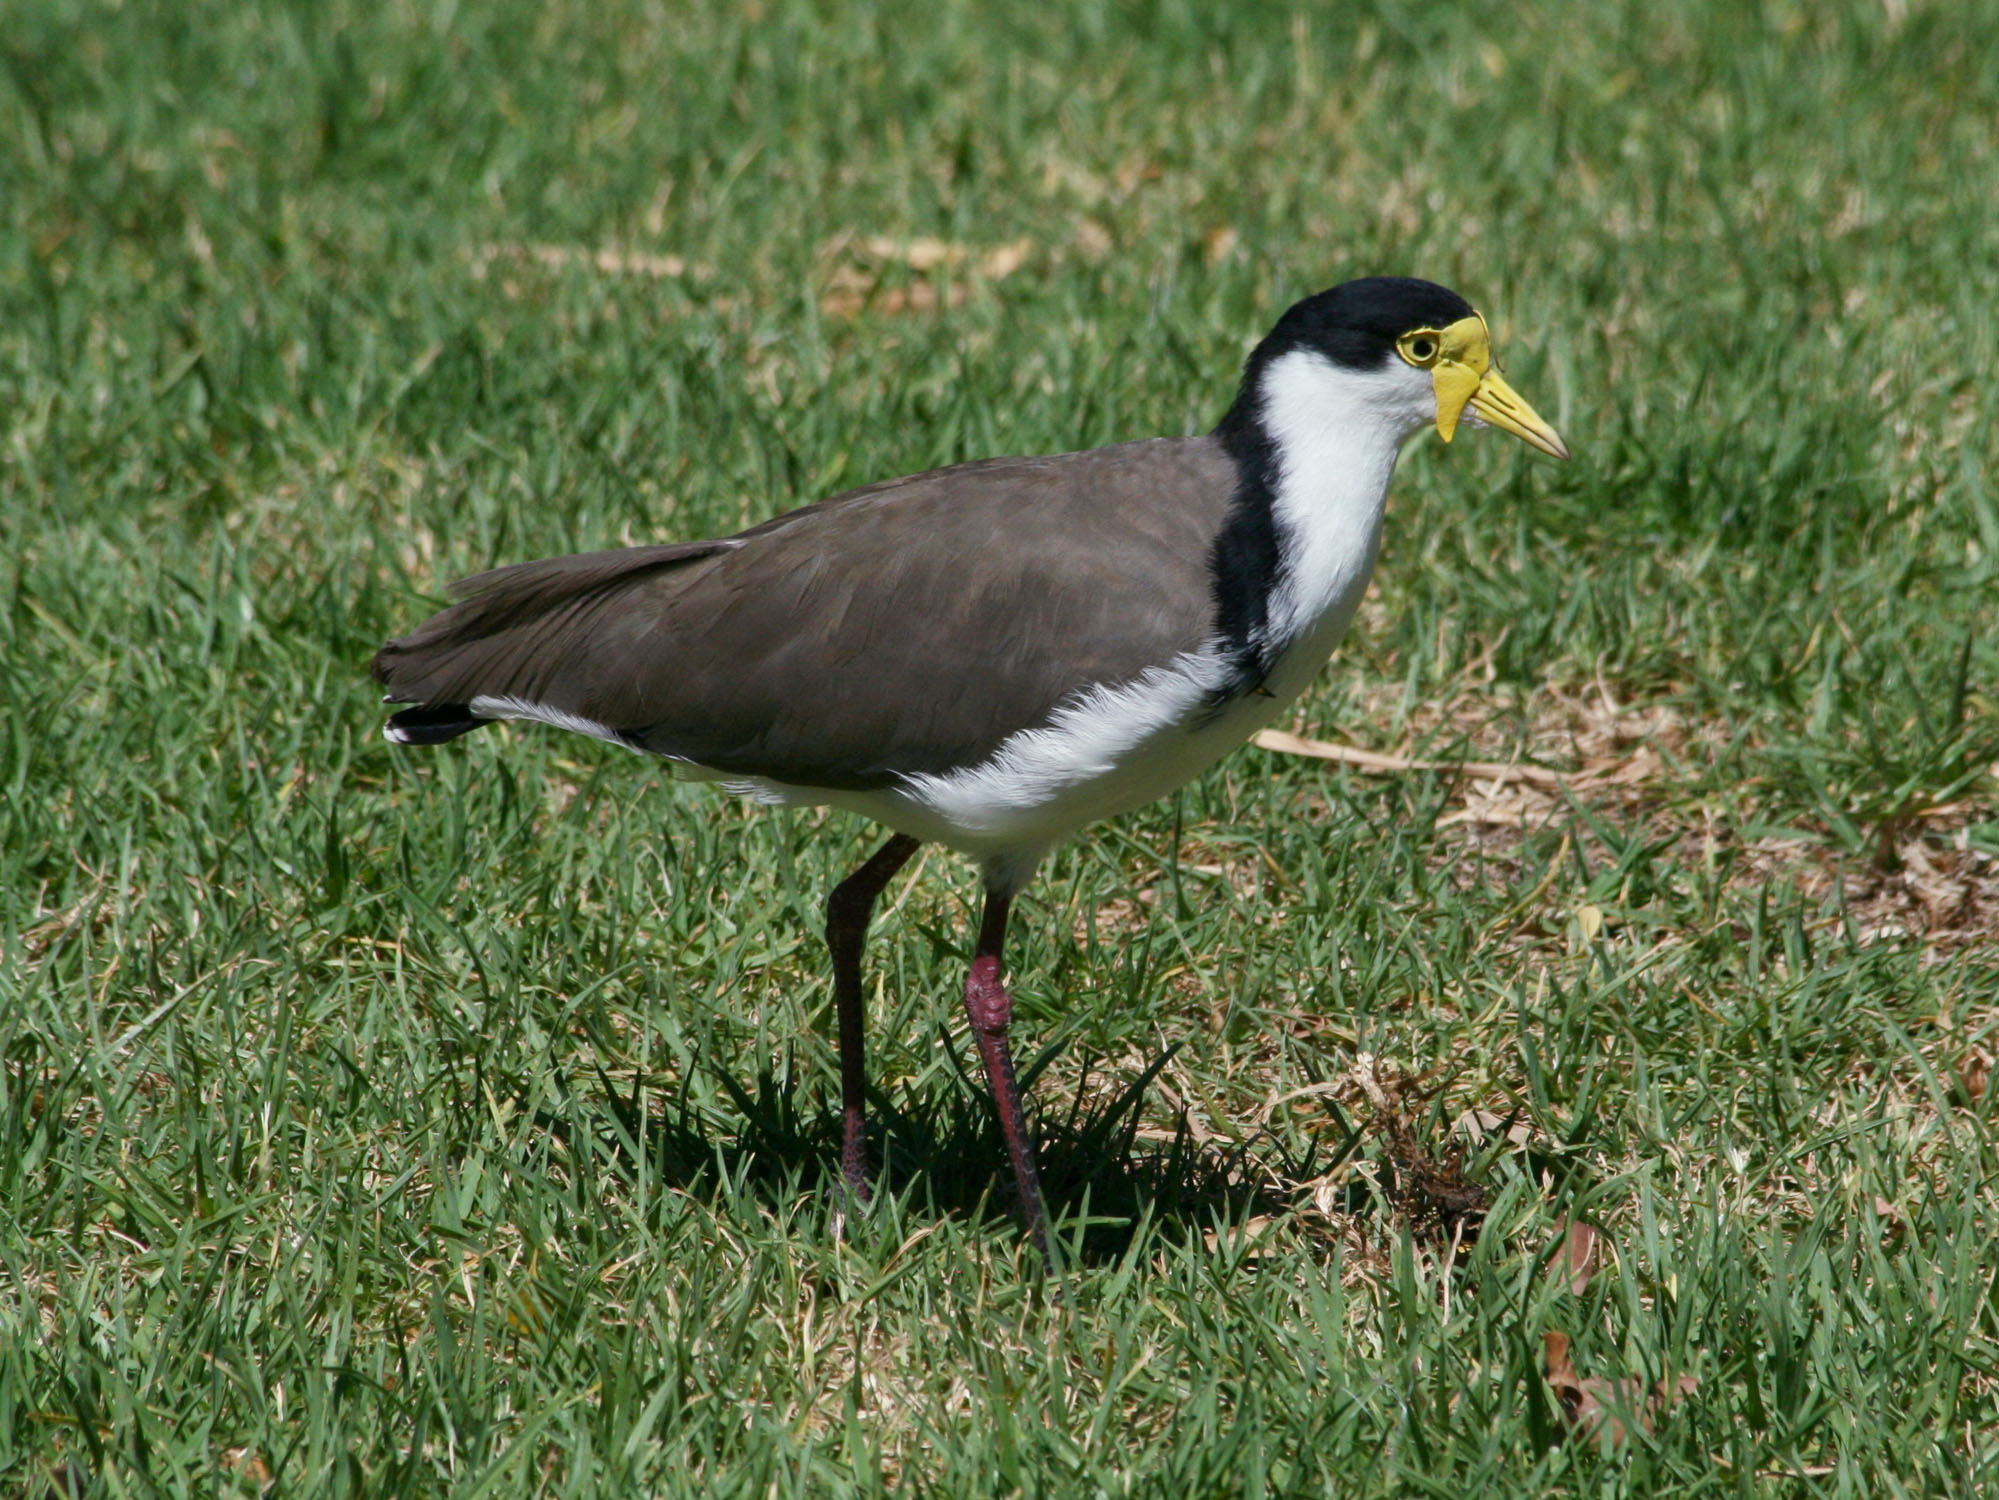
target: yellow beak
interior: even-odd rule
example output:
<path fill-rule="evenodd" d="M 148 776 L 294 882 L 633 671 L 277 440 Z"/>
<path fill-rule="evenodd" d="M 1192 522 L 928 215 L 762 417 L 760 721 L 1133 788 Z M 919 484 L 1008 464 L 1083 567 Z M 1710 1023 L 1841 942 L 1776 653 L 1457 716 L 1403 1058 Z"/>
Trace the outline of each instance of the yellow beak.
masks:
<path fill-rule="evenodd" d="M 1491 362 L 1489 333 L 1482 317 L 1475 314 L 1441 330 L 1439 355 L 1432 371 L 1437 404 L 1437 428 L 1445 443 L 1451 441 L 1467 405 L 1479 420 L 1511 433 L 1551 456 L 1565 460 L 1572 456 L 1560 437 L 1500 375 Z"/>

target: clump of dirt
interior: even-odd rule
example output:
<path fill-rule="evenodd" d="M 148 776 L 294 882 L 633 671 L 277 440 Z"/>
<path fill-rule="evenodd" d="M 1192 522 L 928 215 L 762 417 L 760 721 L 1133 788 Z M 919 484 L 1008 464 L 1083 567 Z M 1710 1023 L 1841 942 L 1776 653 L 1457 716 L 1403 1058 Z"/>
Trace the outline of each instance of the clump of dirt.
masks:
<path fill-rule="evenodd" d="M 1815 896 L 1837 893 L 1862 942 L 1916 937 L 1938 953 L 1999 942 L 1999 861 L 1967 847 L 1954 849 L 1933 833 L 1904 839 L 1895 845 L 1893 861 L 1856 870 L 1826 858 L 1804 873 L 1800 885 Z"/>
<path fill-rule="evenodd" d="M 1450 1141 L 1438 1148 L 1427 1139 L 1421 1123 L 1443 1088 L 1428 1075 L 1408 1077 L 1370 1057 L 1360 1059 L 1353 1076 L 1372 1111 L 1371 1127 L 1381 1144 L 1378 1182 L 1387 1201 L 1402 1214 L 1419 1237 L 1443 1243 L 1466 1244 L 1476 1239 L 1490 1204 L 1490 1191 L 1467 1174 L 1467 1151 L 1462 1141 Z"/>
<path fill-rule="evenodd" d="M 1463 1243 L 1476 1238 L 1491 1200 L 1488 1190 L 1465 1175 L 1465 1150 L 1459 1143 L 1446 1148 L 1440 1156 L 1428 1152 L 1400 1118 L 1384 1122 L 1384 1187 L 1417 1232 L 1439 1240 Z"/>

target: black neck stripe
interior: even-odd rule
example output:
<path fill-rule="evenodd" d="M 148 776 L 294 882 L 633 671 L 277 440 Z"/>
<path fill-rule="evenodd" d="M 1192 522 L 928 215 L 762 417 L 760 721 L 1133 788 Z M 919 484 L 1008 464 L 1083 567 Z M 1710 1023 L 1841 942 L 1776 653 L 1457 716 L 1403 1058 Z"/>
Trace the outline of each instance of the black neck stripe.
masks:
<path fill-rule="evenodd" d="M 1260 686 L 1270 666 L 1269 616 L 1271 596 L 1280 575 L 1282 560 L 1274 498 L 1280 477 L 1278 449 L 1261 418 L 1255 380 L 1260 371 L 1253 365 L 1235 401 L 1214 432 L 1236 467 L 1236 490 L 1225 522 L 1212 547 L 1210 566 L 1217 629 L 1230 665 L 1230 676 L 1215 696 L 1222 701 L 1238 697 Z"/>

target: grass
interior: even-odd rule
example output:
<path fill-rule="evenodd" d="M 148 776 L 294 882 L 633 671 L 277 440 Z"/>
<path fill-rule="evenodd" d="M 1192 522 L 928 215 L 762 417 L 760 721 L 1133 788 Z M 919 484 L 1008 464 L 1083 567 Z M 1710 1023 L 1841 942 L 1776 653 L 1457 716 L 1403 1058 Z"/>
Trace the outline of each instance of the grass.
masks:
<path fill-rule="evenodd" d="M 31 1495 L 1971 1495 L 1999 1471 L 1992 1052 L 1999 1027 L 1999 498 L 1994 497 L 1999 36 L 1970 0 L 1276 8 L 1117 3 L 147 5 L 25 0 L 0 41 L 0 1490 Z M 862 481 L 983 454 L 1056 450 L 1210 424 L 1249 343 L 1295 295 L 1375 270 L 1433 275 L 1487 308 L 1510 376 L 1579 452 L 1559 469 L 1495 439 L 1411 449 L 1371 604 L 1294 728 L 1388 750 L 1618 771 L 1562 793 L 1242 751 L 1183 793 L 1063 849 L 1023 906 L 1013 954 L 1054 1211 L 1072 1263 L 1056 1295 L 1029 1275 L 956 1007 L 975 887 L 962 863 L 930 855 L 876 929 L 871 1036 L 893 1191 L 839 1226 L 834 1073 L 818 902 L 873 836 L 850 819 L 755 812 L 574 737 L 500 732 L 422 756 L 385 746 L 363 663 L 459 574 L 563 550 L 714 533 Z M 1699 1380 L 1622 1438 L 1570 1430 L 1542 1354 L 1554 1331 L 1587 1381 Z M 1569 1222 L 1601 1232 L 1586 1275 L 1562 1258 Z"/>

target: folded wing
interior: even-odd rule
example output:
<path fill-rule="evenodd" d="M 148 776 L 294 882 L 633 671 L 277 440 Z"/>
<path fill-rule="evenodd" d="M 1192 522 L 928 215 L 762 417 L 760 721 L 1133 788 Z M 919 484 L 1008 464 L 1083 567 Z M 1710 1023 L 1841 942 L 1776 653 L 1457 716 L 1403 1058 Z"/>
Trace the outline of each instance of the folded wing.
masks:
<path fill-rule="evenodd" d="M 494 570 L 459 585 L 460 601 L 381 650 L 372 665 L 391 702 L 414 704 L 390 722 L 392 737 L 428 744 L 500 717 L 533 717 L 582 729 L 722 772 L 835 789 L 875 789 L 911 772 L 941 772 L 981 761 L 1011 733 L 1043 723 L 1061 703 L 1093 685 L 1122 683 L 1207 641 L 1215 628 L 1210 555 L 1234 490 L 1233 466 L 1210 438 L 1140 442 L 1050 458 L 986 461 L 868 487 L 783 516 L 729 539 L 570 556 Z"/>

